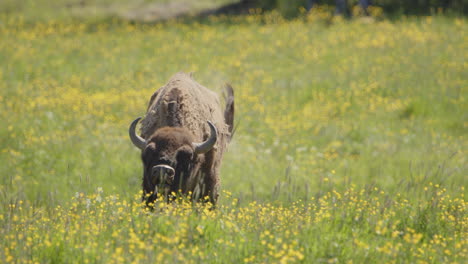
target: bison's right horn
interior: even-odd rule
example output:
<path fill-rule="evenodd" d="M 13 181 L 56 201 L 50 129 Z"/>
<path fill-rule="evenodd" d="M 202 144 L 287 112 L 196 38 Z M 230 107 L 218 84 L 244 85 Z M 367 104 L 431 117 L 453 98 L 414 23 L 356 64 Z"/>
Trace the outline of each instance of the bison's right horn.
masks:
<path fill-rule="evenodd" d="M 146 146 L 146 143 L 144 139 L 137 135 L 135 131 L 136 127 L 136 126 L 141 118 L 142 117 L 139 117 L 132 122 L 129 128 L 129 135 L 132 142 L 135 146 L 142 150 L 144 150 Z"/>
<path fill-rule="evenodd" d="M 207 152 L 211 150 L 214 146 L 217 140 L 217 131 L 215 126 L 209 121 L 208 122 L 208 123 L 210 127 L 210 136 L 205 142 L 199 143 L 193 143 L 194 151 L 197 154 L 202 154 Z"/>

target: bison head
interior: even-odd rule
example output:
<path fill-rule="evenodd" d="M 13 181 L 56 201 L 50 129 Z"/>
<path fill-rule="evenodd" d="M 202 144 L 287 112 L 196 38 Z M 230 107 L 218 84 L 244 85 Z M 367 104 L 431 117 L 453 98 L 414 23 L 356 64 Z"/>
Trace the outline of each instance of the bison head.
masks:
<path fill-rule="evenodd" d="M 137 118 L 131 124 L 129 128 L 129 135 L 132 142 L 135 146 L 142 150 L 142 159 L 144 167 L 143 183 L 144 195 L 150 195 L 147 200 L 147 204 L 153 202 L 157 197 L 158 193 L 166 196 L 172 192 L 176 192 L 180 190 L 184 191 L 187 178 L 199 169 L 194 167 L 197 165 L 197 155 L 205 153 L 211 150 L 214 146 L 217 140 L 217 131 L 214 125 L 208 121 L 210 129 L 210 136 L 205 142 L 199 143 L 194 142 L 192 134 L 187 129 L 180 127 L 165 127 L 158 129 L 146 140 L 136 134 L 135 129 L 137 124 L 141 118 Z"/>

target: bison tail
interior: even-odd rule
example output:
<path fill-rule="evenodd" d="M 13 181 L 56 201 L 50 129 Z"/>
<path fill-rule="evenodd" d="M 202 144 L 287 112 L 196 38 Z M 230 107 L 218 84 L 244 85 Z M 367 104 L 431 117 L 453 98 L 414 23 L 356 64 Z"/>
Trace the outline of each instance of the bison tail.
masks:
<path fill-rule="evenodd" d="M 224 96 L 226 104 L 224 115 L 225 122 L 228 126 L 228 129 L 232 137 L 234 133 L 234 114 L 235 110 L 234 103 L 234 92 L 232 86 L 226 83 L 225 87 Z"/>

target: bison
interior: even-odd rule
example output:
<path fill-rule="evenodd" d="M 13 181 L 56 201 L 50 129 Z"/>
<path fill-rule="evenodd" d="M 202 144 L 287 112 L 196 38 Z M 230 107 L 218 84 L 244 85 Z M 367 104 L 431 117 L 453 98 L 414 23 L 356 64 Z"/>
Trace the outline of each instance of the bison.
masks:
<path fill-rule="evenodd" d="M 129 128 L 129 135 L 133 144 L 141 150 L 141 156 L 143 164 L 143 199 L 147 205 L 153 203 L 160 194 L 169 199 L 173 193 L 190 194 L 195 201 L 207 197 L 214 206 L 217 201 L 220 184 L 219 173 L 222 157 L 232 136 L 234 115 L 234 94 L 231 86 L 226 84 L 225 95 L 226 106 L 223 114 L 217 94 L 213 92 L 196 82 L 191 75 L 180 72 L 174 75 L 167 84 L 159 89 L 151 96 L 145 117 L 141 122 L 141 137 L 135 131 L 136 127 L 141 118 L 134 119 Z"/>

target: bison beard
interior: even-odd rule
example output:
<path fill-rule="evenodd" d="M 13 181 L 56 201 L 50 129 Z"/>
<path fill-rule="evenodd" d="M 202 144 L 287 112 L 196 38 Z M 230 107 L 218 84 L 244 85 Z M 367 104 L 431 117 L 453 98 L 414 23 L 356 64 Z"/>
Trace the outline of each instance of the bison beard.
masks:
<path fill-rule="evenodd" d="M 184 73 L 178 73 L 172 77 L 166 85 L 156 91 L 150 99 L 145 117 L 142 121 L 141 136 L 136 135 L 135 128 L 141 118 L 138 118 L 131 123 L 129 130 L 130 139 L 135 146 L 142 150 L 142 159 L 144 168 L 143 179 L 143 199 L 148 204 L 154 202 L 158 195 L 165 195 L 168 199 L 171 193 L 192 194 L 193 200 L 199 200 L 208 196 L 210 201 L 215 206 L 218 197 L 219 181 L 219 169 L 222 157 L 232 136 L 234 113 L 234 97 L 232 88 L 227 84 L 226 89 L 226 106 L 223 113 L 216 94 L 194 81 L 191 76 Z"/>

